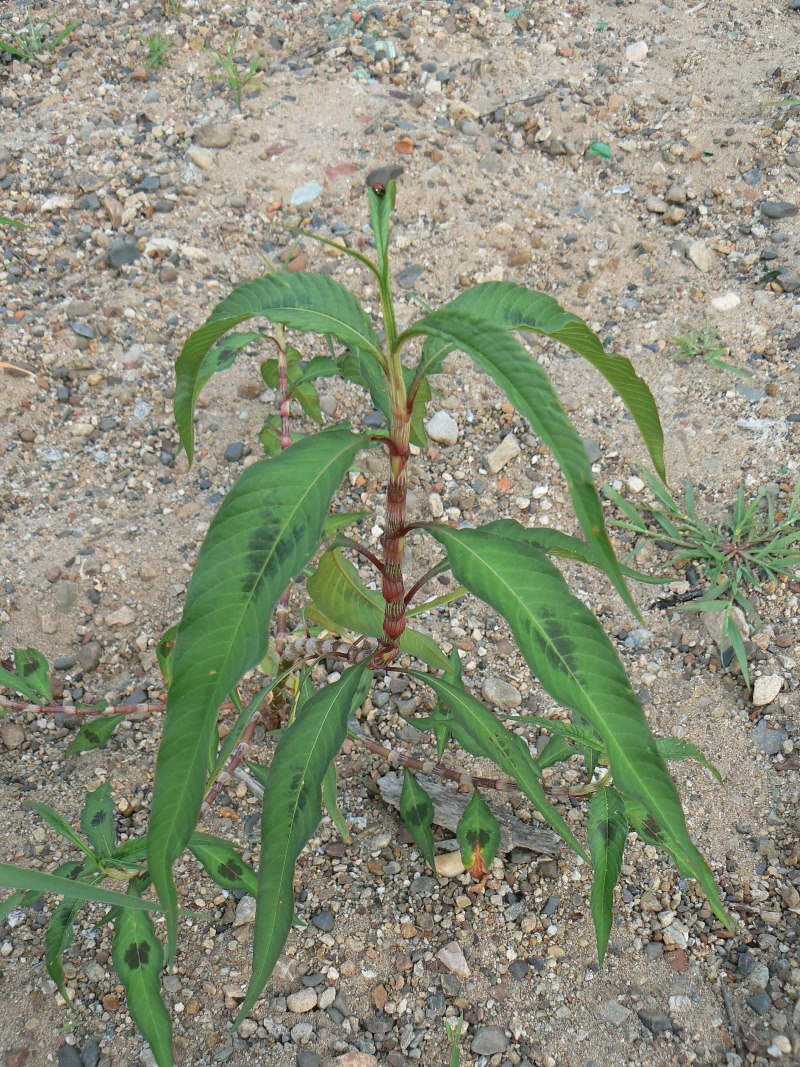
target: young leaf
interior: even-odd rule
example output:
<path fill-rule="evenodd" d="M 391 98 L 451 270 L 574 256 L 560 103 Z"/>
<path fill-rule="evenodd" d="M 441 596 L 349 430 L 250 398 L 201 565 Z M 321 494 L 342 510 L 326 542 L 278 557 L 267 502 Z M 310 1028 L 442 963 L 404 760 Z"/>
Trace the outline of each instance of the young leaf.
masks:
<path fill-rule="evenodd" d="M 261 660 L 266 646 L 269 620 L 283 590 L 311 559 L 319 542 L 331 500 L 356 454 L 366 443 L 343 426 L 305 438 L 273 460 L 258 462 L 244 472 L 223 502 L 207 533 L 187 594 L 174 650 L 173 673 L 157 766 L 148 840 L 148 860 L 153 881 L 167 913 L 171 957 L 175 945 L 177 899 L 171 873 L 172 865 L 184 850 L 196 824 L 203 798 L 208 757 L 213 737 L 218 709 L 245 672 Z"/>
<path fill-rule="evenodd" d="M 718 768 L 708 761 L 701 749 L 692 743 L 678 738 L 660 738 L 655 741 L 659 752 L 666 761 L 678 761 L 693 760 L 699 763 L 710 772 L 720 785 L 724 785 L 724 779 Z"/>
<path fill-rule="evenodd" d="M 446 548 L 455 578 L 507 620 L 523 656 L 548 693 L 565 707 L 585 717 L 604 742 L 617 788 L 627 797 L 638 800 L 663 828 L 666 840 L 689 859 L 694 877 L 700 882 L 713 910 L 725 924 L 729 923 L 708 865 L 690 839 L 678 793 L 655 743 L 640 704 L 607 635 L 588 608 L 570 590 L 559 571 L 542 552 L 527 543 L 523 529 L 513 522 L 490 524 L 480 530 L 455 530 L 445 526 L 428 527 L 430 533 Z"/>
<path fill-rule="evenodd" d="M 203 360 L 198 373 L 196 387 L 198 396 L 211 378 L 217 373 L 226 371 L 232 367 L 239 352 L 252 342 L 263 339 L 261 334 L 254 332 L 241 332 L 229 334 L 221 339 L 218 343 L 208 350 Z"/>
<path fill-rule="evenodd" d="M 445 309 L 487 320 L 504 329 L 530 332 L 554 339 L 584 358 L 601 373 L 626 405 L 640 432 L 659 475 L 666 478 L 663 454 L 663 432 L 654 399 L 645 381 L 639 377 L 628 358 L 608 354 L 596 334 L 577 316 L 564 310 L 553 297 L 510 282 L 489 282 L 472 287 L 451 301 Z"/>
<path fill-rule="evenodd" d="M 214 836 L 196 831 L 189 840 L 189 848 L 214 882 L 222 888 L 255 896 L 257 884 L 256 874 L 252 869 L 241 857 L 238 850 L 228 841 Z"/>
<path fill-rule="evenodd" d="M 343 841 L 349 844 L 352 838 L 349 826 L 338 804 L 336 763 L 332 762 L 324 776 L 322 787 L 322 800 L 325 811 L 333 822 Z"/>
<path fill-rule="evenodd" d="M 26 699 L 36 704 L 43 702 L 51 704 L 53 699 L 48 676 L 48 665 L 44 656 L 34 648 L 14 649 L 15 673 L 0 667 L 0 684 L 18 693 Z"/>
<path fill-rule="evenodd" d="M 593 795 L 589 812 L 588 837 L 594 870 L 594 876 L 591 893 L 591 906 L 595 929 L 599 963 L 603 961 L 613 920 L 613 892 L 619 878 L 628 829 L 628 821 L 622 796 L 613 787 L 599 788 Z"/>
<path fill-rule="evenodd" d="M 54 831 L 74 845 L 78 849 L 89 857 L 94 859 L 92 851 L 77 833 L 61 815 L 49 806 L 43 803 L 29 800 L 24 806 L 38 814 Z"/>
<path fill-rule="evenodd" d="M 290 274 L 282 272 L 265 276 L 238 287 L 216 307 L 204 325 L 189 336 L 176 363 L 176 383 L 174 410 L 182 444 L 191 464 L 194 452 L 193 417 L 196 403 L 203 385 L 203 364 L 209 349 L 225 334 L 240 323 L 253 317 L 262 317 L 300 331 L 334 336 L 369 360 L 381 363 L 382 357 L 379 343 L 369 318 L 351 293 L 328 276 L 303 273 Z"/>
<path fill-rule="evenodd" d="M 150 902 L 96 886 L 89 885 L 85 882 L 20 868 L 10 864 L 0 863 L 0 887 L 30 891 L 42 894 L 53 894 L 82 900 L 93 901 L 111 905 L 120 905 L 145 911 L 158 911 L 162 910 L 158 904 Z"/>
<path fill-rule="evenodd" d="M 321 559 L 316 572 L 307 582 L 308 593 L 327 621 L 332 621 L 335 629 L 342 629 L 373 637 L 380 637 L 383 632 L 383 599 L 378 591 L 368 589 L 363 585 L 356 569 L 343 555 L 340 550 L 334 549 L 325 553 Z M 448 671 L 449 662 L 433 639 L 409 627 L 400 638 L 400 650 L 426 663 L 431 669 Z M 313 608 L 308 617 L 316 618 Z"/>
<path fill-rule="evenodd" d="M 639 616 L 605 529 L 603 510 L 591 473 L 591 465 L 582 439 L 568 418 L 546 373 L 510 333 L 471 315 L 446 309 L 427 316 L 415 324 L 398 339 L 398 344 L 411 337 L 422 335 L 451 340 L 454 348 L 464 351 L 495 380 L 555 457 L 564 475 L 581 528 L 594 556 L 632 613 Z"/>
<path fill-rule="evenodd" d="M 452 732 L 461 746 L 473 755 L 489 759 L 516 781 L 521 790 L 550 825 L 570 846 L 574 851 L 588 862 L 588 857 L 561 815 L 547 798 L 540 782 L 540 771 L 524 740 L 506 729 L 491 712 L 460 686 L 431 675 L 410 672 L 421 681 L 431 687 L 450 710 L 452 722 Z"/>
<path fill-rule="evenodd" d="M 66 755 L 72 755 L 105 747 L 115 730 L 127 716 L 123 714 L 108 716 L 100 716 L 82 725 L 66 750 Z"/>
<path fill-rule="evenodd" d="M 159 1067 L 173 1067 L 172 1029 L 170 1016 L 161 998 L 160 987 L 160 974 L 163 966 L 164 954 L 162 946 L 155 934 L 153 924 L 149 916 L 139 911 L 133 911 L 129 905 L 121 907 L 115 918 L 115 929 L 112 946 L 112 958 L 115 970 L 125 989 L 128 1009 L 136 1026 L 149 1045 Z M 127 895 L 127 901 L 140 899 L 132 892 Z"/>
<path fill-rule="evenodd" d="M 363 695 L 362 683 L 367 675 L 365 663 L 344 671 L 339 681 L 316 692 L 300 709 L 294 721 L 283 733 L 264 781 L 261 853 L 258 876 L 257 909 L 254 932 L 252 977 L 243 1003 L 234 1024 L 238 1026 L 261 994 L 281 953 L 292 924 L 294 867 L 300 852 L 316 829 L 322 816 L 321 792 L 324 775 L 346 739 L 348 718 Z"/>
<path fill-rule="evenodd" d="M 431 828 L 434 815 L 434 807 L 429 795 L 409 770 L 405 769 L 399 810 L 401 818 L 411 835 L 419 850 L 435 873 L 434 837 Z"/>
<path fill-rule="evenodd" d="M 480 879 L 488 875 L 499 845 L 501 833 L 498 821 L 477 789 L 474 789 L 473 794 L 459 821 L 456 831 L 463 864 L 474 878 Z"/>
<path fill-rule="evenodd" d="M 73 941 L 75 932 L 74 924 L 77 916 L 84 906 L 84 901 L 66 898 L 58 904 L 50 920 L 45 936 L 45 962 L 48 973 L 67 1002 L 71 1003 L 72 998 L 66 986 L 63 963 L 63 956 Z"/>
<path fill-rule="evenodd" d="M 86 796 L 81 816 L 81 830 L 100 858 L 110 858 L 116 849 L 115 811 L 109 782 L 105 783 Z"/>
<path fill-rule="evenodd" d="M 560 762 L 568 760 L 578 752 L 573 742 L 564 737 L 553 736 L 537 757 L 538 766 L 542 771 Z"/>

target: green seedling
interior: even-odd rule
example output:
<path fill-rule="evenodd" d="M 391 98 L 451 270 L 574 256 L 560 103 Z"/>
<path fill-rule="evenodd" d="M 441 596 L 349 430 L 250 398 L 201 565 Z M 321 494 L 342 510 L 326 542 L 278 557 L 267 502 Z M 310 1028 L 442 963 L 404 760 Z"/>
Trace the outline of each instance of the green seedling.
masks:
<path fill-rule="evenodd" d="M 155 32 L 149 37 L 147 42 L 148 54 L 144 65 L 151 70 L 156 70 L 168 65 L 168 54 L 171 47 L 170 41 L 163 37 L 159 32 Z"/>
<path fill-rule="evenodd" d="M 0 49 L 25 63 L 35 62 L 40 63 L 47 62 L 64 41 L 79 25 L 78 21 L 73 22 L 50 38 L 48 35 L 50 19 L 47 19 L 40 23 L 35 23 L 29 8 L 27 26 L 25 31 L 21 33 L 10 31 L 11 41 L 0 40 Z"/>
<path fill-rule="evenodd" d="M 723 359 L 727 352 L 717 330 L 706 321 L 702 328 L 698 329 L 688 326 L 684 327 L 687 331 L 685 335 L 673 337 L 673 341 L 677 348 L 678 354 L 677 358 L 688 361 L 701 359 L 709 365 L 719 369 L 728 371 L 743 379 L 752 379 L 751 373 L 728 362 Z"/>
<path fill-rule="evenodd" d="M 261 59 L 260 53 L 248 63 L 236 55 L 238 40 L 238 33 L 226 52 L 212 49 L 208 50 L 213 54 L 239 110 L 241 110 L 243 96 L 247 92 L 260 92 L 263 88 L 260 71 Z"/>

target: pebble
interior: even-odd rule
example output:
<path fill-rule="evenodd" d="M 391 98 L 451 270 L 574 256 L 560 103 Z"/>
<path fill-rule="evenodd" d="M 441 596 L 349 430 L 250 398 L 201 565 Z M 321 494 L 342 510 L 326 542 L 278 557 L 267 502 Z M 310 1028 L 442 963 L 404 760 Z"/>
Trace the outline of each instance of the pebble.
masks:
<path fill-rule="evenodd" d="M 422 266 L 418 265 L 410 265 L 397 273 L 395 280 L 400 287 L 408 290 L 413 289 L 423 272 Z"/>
<path fill-rule="evenodd" d="M 211 149 L 202 147 L 201 145 L 195 144 L 190 147 L 187 152 L 187 159 L 202 171 L 209 171 L 213 169 L 215 165 L 216 159 L 215 152 Z"/>
<path fill-rule="evenodd" d="M 764 1015 L 768 1014 L 772 1007 L 772 1001 L 770 996 L 766 993 L 762 993 L 751 996 L 747 998 L 747 1004 L 759 1015 Z"/>
<path fill-rule="evenodd" d="M 715 255 L 708 247 L 703 239 L 693 242 L 690 246 L 687 253 L 688 257 L 691 261 L 701 272 L 705 273 L 711 270 L 715 263 Z"/>
<path fill-rule="evenodd" d="M 725 312 L 733 310 L 739 306 L 741 302 L 741 298 L 735 293 L 729 291 L 711 300 L 711 306 L 718 311 Z"/>
<path fill-rule="evenodd" d="M 232 463 L 240 461 L 244 453 L 244 442 L 234 442 L 227 445 L 224 452 L 224 458 L 227 462 Z"/>
<path fill-rule="evenodd" d="M 632 1015 L 632 1011 L 615 1000 L 606 1000 L 599 1007 L 599 1013 L 602 1019 L 608 1024 L 616 1027 L 620 1027 L 626 1024 Z"/>
<path fill-rule="evenodd" d="M 208 123 L 197 128 L 194 135 L 194 143 L 204 148 L 215 149 L 227 148 L 231 143 L 233 136 L 233 127 L 228 124 L 220 124 Z"/>
<path fill-rule="evenodd" d="M 759 749 L 767 755 L 775 755 L 781 752 L 784 744 L 788 739 L 787 731 L 783 728 L 771 729 L 763 718 L 752 730 L 752 739 Z"/>
<path fill-rule="evenodd" d="M 296 1061 L 297 1067 L 320 1067 L 321 1063 L 320 1055 L 315 1052 L 302 1050 L 298 1052 Z"/>
<path fill-rule="evenodd" d="M 459 435 L 459 428 L 454 419 L 445 411 L 439 409 L 426 424 L 426 429 L 429 437 L 436 442 L 448 446 L 452 446 L 457 442 Z"/>
<path fill-rule="evenodd" d="M 512 460 L 520 454 L 521 449 L 516 437 L 513 433 L 509 433 L 496 448 L 487 454 L 485 462 L 486 466 L 490 473 L 496 474 Z"/>
<path fill-rule="evenodd" d="M 471 1042 L 471 1051 L 476 1054 L 490 1056 L 505 1052 L 510 1043 L 503 1027 L 497 1026 L 481 1026 L 476 1029 Z"/>
<path fill-rule="evenodd" d="M 761 675 L 755 679 L 753 688 L 752 703 L 756 706 L 765 706 L 773 702 L 779 694 L 783 686 L 783 678 L 779 675 Z"/>
<path fill-rule="evenodd" d="M 379 1067 L 377 1058 L 369 1054 L 361 1052 L 350 1052 L 336 1058 L 333 1063 L 339 1067 Z"/>
<path fill-rule="evenodd" d="M 437 952 L 436 956 L 450 972 L 458 977 L 466 979 L 472 975 L 465 957 L 461 948 L 457 941 L 452 941 L 445 945 Z"/>
<path fill-rule="evenodd" d="M 110 243 L 106 251 L 107 258 L 110 265 L 118 270 L 125 266 L 131 265 L 139 258 L 141 254 L 138 250 L 137 246 L 134 242 L 122 240 Z"/>
<path fill-rule="evenodd" d="M 324 909 L 312 916 L 312 920 L 313 925 L 323 932 L 329 933 L 333 930 L 335 923 L 335 919 L 333 914 L 330 910 Z"/>
<path fill-rule="evenodd" d="M 286 1001 L 287 1010 L 295 1014 L 303 1014 L 312 1010 L 317 1007 L 318 1001 L 318 996 L 316 990 L 311 987 L 304 987 L 298 991 L 289 995 Z"/>
<path fill-rule="evenodd" d="M 291 206 L 299 207 L 309 205 L 319 197 L 323 191 L 323 187 L 317 183 L 313 182 L 302 185 L 292 192 L 290 199 Z"/>
<path fill-rule="evenodd" d="M 20 747 L 23 743 L 25 739 L 25 731 L 21 726 L 15 723 L 4 723 L 0 725 L 0 738 L 7 749 L 12 750 Z"/>
<path fill-rule="evenodd" d="M 791 293 L 797 292 L 800 288 L 800 274 L 796 271 L 785 269 L 780 269 L 776 282 L 784 292 Z"/>
<path fill-rule="evenodd" d="M 760 212 L 763 217 L 773 220 L 780 220 L 796 215 L 800 209 L 797 205 L 787 202 L 777 202 L 765 201 L 760 204 Z"/>
<path fill-rule="evenodd" d="M 637 1012 L 638 1017 L 642 1024 L 655 1035 L 671 1032 L 673 1028 L 672 1023 L 667 1015 L 651 1008 L 642 1009 Z"/>
<path fill-rule="evenodd" d="M 102 649 L 100 645 L 97 641 L 91 641 L 86 644 L 81 646 L 76 657 L 83 671 L 88 672 L 96 670 L 100 663 L 102 655 Z"/>
<path fill-rule="evenodd" d="M 105 617 L 106 625 L 116 628 L 126 627 L 133 624 L 136 619 L 135 613 L 129 605 L 124 605 L 115 611 L 107 613 Z"/>
<path fill-rule="evenodd" d="M 256 913 L 256 899 L 249 895 L 245 895 L 237 903 L 233 926 L 235 928 L 250 924 L 255 921 Z"/>
<path fill-rule="evenodd" d="M 86 1042 L 81 1053 L 81 1058 L 83 1067 L 97 1067 L 101 1058 L 101 1051 L 98 1042 L 92 1039 Z"/>
<path fill-rule="evenodd" d="M 83 1067 L 81 1057 L 77 1049 L 71 1045 L 63 1045 L 58 1049 L 57 1056 L 57 1063 L 58 1067 Z"/>
<path fill-rule="evenodd" d="M 625 58 L 627 62 L 637 64 L 643 62 L 647 57 L 649 50 L 647 43 L 643 41 L 639 41 L 634 43 L 627 45 L 625 49 Z"/>
<path fill-rule="evenodd" d="M 519 707 L 522 702 L 522 697 L 518 689 L 506 681 L 490 674 L 484 681 L 482 687 L 482 695 L 487 704 L 498 707 L 503 710 L 508 710 Z"/>

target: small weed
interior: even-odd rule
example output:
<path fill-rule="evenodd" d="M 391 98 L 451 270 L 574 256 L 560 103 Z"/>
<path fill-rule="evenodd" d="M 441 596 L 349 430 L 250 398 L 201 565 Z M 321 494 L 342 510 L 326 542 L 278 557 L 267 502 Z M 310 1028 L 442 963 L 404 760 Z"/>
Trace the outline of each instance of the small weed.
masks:
<path fill-rule="evenodd" d="M 144 65 L 151 70 L 155 70 L 168 65 L 168 60 L 167 56 L 171 46 L 169 41 L 158 32 L 154 32 L 147 40 L 148 55 Z"/>
<path fill-rule="evenodd" d="M 181 0 L 162 0 L 162 7 L 164 16 L 168 18 L 175 18 L 183 12 L 183 8 Z"/>
<path fill-rule="evenodd" d="M 452 1026 L 448 1021 L 444 1021 L 451 1049 L 450 1063 L 448 1067 L 460 1067 L 461 1060 L 460 1055 L 459 1042 L 464 1024 L 464 1019 L 462 1014 Z"/>
<path fill-rule="evenodd" d="M 240 111 L 243 95 L 248 90 L 258 92 L 262 90 L 263 86 L 260 81 L 260 72 L 261 54 L 255 56 L 245 68 L 245 60 L 236 58 L 236 51 L 238 43 L 238 33 L 234 38 L 227 52 L 210 49 L 217 62 Z"/>
<path fill-rule="evenodd" d="M 679 605 L 685 611 L 723 613 L 721 644 L 728 645 L 739 664 L 748 688 L 750 684 L 746 650 L 734 617 L 734 608 L 739 607 L 757 628 L 762 622 L 751 601 L 752 594 L 759 592 L 765 583 L 792 576 L 800 564 L 800 481 L 785 512 L 776 511 L 775 489 L 764 488 L 748 503 L 743 489 L 739 488 L 734 505 L 724 520 L 715 524 L 706 523 L 697 516 L 694 485 L 686 479 L 683 486 L 683 505 L 679 502 L 654 475 L 643 471 L 656 502 L 642 504 L 638 509 L 608 486 L 605 491 L 624 515 L 624 519 L 612 521 L 612 525 L 630 531 L 643 538 L 677 550 L 670 560 L 672 566 L 690 562 L 703 564 L 708 588 L 702 597 Z M 643 540 L 633 551 L 633 556 L 645 545 Z"/>
<path fill-rule="evenodd" d="M 717 331 L 706 321 L 701 329 L 685 326 L 687 332 L 685 336 L 677 336 L 672 339 L 678 350 L 677 358 L 685 360 L 692 360 L 700 358 L 709 365 L 722 370 L 726 370 L 742 378 L 751 379 L 753 374 L 727 362 L 722 357 L 728 353 Z"/>
<path fill-rule="evenodd" d="M 18 33 L 9 30 L 13 42 L 0 40 L 0 49 L 25 63 L 37 62 L 42 63 L 47 61 L 65 40 L 79 25 L 78 21 L 73 22 L 59 32 L 51 39 L 46 38 L 50 20 L 47 19 L 40 23 L 35 23 L 32 14 L 29 9 L 27 26 L 24 32 Z"/>

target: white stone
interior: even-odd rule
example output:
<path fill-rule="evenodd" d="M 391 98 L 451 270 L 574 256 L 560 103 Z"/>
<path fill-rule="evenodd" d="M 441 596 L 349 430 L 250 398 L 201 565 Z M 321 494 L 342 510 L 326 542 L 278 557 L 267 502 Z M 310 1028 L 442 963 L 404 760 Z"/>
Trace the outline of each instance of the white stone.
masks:
<path fill-rule="evenodd" d="M 755 706 L 766 706 L 776 699 L 783 686 L 783 678 L 778 675 L 767 675 L 758 677 L 754 682 L 752 701 Z"/>
<path fill-rule="evenodd" d="M 603 1021 L 613 1026 L 619 1027 L 626 1023 L 626 1022 L 632 1014 L 631 1010 L 615 1000 L 607 1000 L 600 1005 L 599 1010 L 600 1015 Z"/>
<path fill-rule="evenodd" d="M 212 149 L 204 148 L 199 145 L 192 145 L 187 152 L 187 159 L 203 171 L 210 171 L 215 166 L 215 154 Z"/>
<path fill-rule="evenodd" d="M 663 944 L 668 948 L 675 949 L 686 949 L 688 946 L 688 928 L 679 922 L 674 921 L 662 931 Z"/>
<path fill-rule="evenodd" d="M 437 493 L 431 493 L 428 497 L 428 502 L 430 514 L 434 519 L 438 519 L 442 517 L 444 513 L 444 505 L 441 496 Z"/>
<path fill-rule="evenodd" d="M 125 627 L 133 624 L 136 618 L 134 611 L 129 606 L 125 605 L 117 610 L 106 614 L 105 619 L 106 625 L 113 627 Z"/>
<path fill-rule="evenodd" d="M 310 987 L 306 987 L 296 992 L 291 994 L 287 998 L 287 1011 L 297 1014 L 302 1014 L 312 1010 L 317 1007 L 318 1001 L 316 990 Z"/>
<path fill-rule="evenodd" d="M 630 491 L 637 494 L 642 492 L 645 488 L 645 484 L 643 480 L 637 476 L 631 476 L 627 481 L 627 485 Z"/>
<path fill-rule="evenodd" d="M 325 1010 L 331 1006 L 336 998 L 337 994 L 336 989 L 332 986 L 330 986 L 325 988 L 319 997 L 318 1005 L 321 1010 Z"/>
<path fill-rule="evenodd" d="M 740 297 L 735 293 L 728 291 L 722 295 L 712 299 L 711 304 L 715 310 L 724 312 L 732 310 L 736 308 L 740 305 L 741 301 Z"/>
<path fill-rule="evenodd" d="M 441 948 L 437 953 L 437 957 L 452 974 L 465 979 L 471 977 L 471 972 L 465 957 L 461 948 L 457 941 L 452 941 Z"/>
<path fill-rule="evenodd" d="M 649 49 L 645 41 L 639 41 L 634 43 L 627 45 L 625 49 L 625 58 L 627 62 L 637 64 L 642 62 L 646 59 Z"/>
<path fill-rule="evenodd" d="M 426 425 L 428 436 L 438 443 L 448 446 L 454 445 L 458 439 L 459 431 L 457 423 L 447 412 L 440 410 L 435 413 Z"/>
<path fill-rule="evenodd" d="M 441 876 L 451 878 L 456 877 L 464 873 L 465 869 L 460 853 L 457 849 L 456 851 L 437 856 L 435 858 L 435 864 L 437 873 Z"/>
<path fill-rule="evenodd" d="M 256 910 L 256 901 L 251 895 L 245 895 L 237 904 L 235 916 L 233 923 L 234 928 L 249 924 L 255 922 Z"/>
<path fill-rule="evenodd" d="M 521 449 L 516 437 L 513 433 L 509 433 L 496 448 L 486 455 L 486 466 L 490 473 L 495 474 L 499 472 L 504 466 L 520 454 Z"/>
<path fill-rule="evenodd" d="M 689 248 L 687 253 L 688 257 L 691 261 L 700 271 L 705 273 L 711 270 L 715 262 L 715 255 L 702 239 L 693 242 Z"/>
<path fill-rule="evenodd" d="M 692 1002 L 690 998 L 685 995 L 673 995 L 669 997 L 669 1011 L 672 1016 L 690 1010 Z"/>
<path fill-rule="evenodd" d="M 47 198 L 43 201 L 40 207 L 41 212 L 51 212 L 71 208 L 74 202 L 71 196 L 58 195 Z"/>
<path fill-rule="evenodd" d="M 483 681 L 482 694 L 487 703 L 505 710 L 509 710 L 520 706 L 522 702 L 522 697 L 519 691 L 512 684 L 494 676 L 489 676 Z"/>

